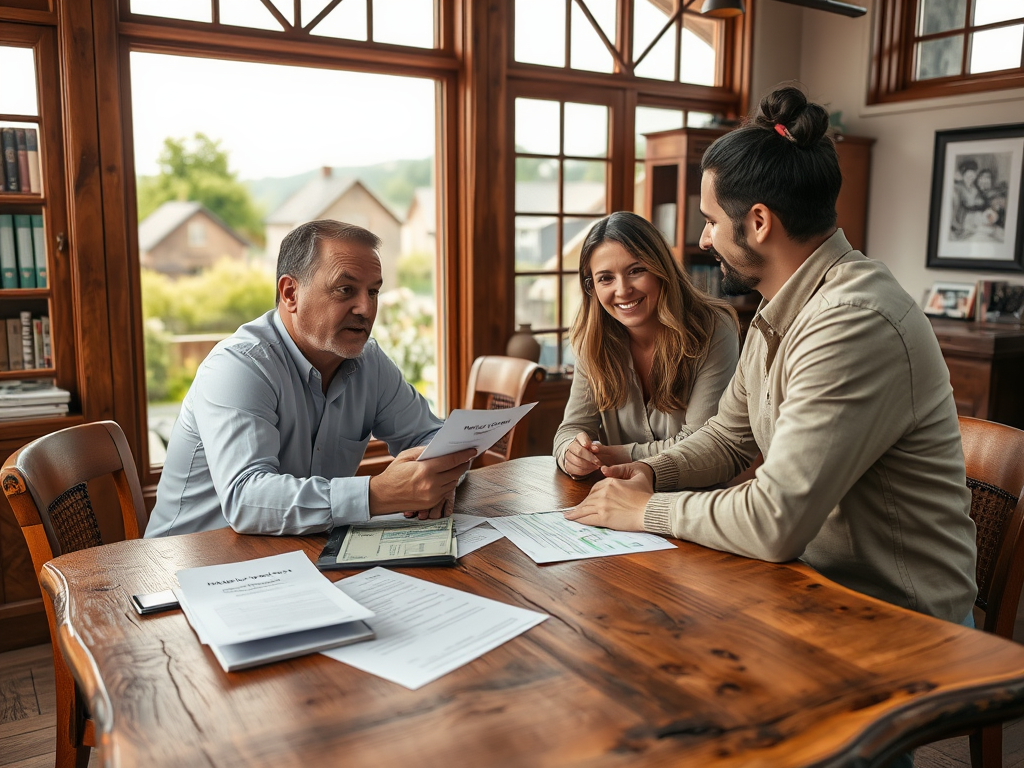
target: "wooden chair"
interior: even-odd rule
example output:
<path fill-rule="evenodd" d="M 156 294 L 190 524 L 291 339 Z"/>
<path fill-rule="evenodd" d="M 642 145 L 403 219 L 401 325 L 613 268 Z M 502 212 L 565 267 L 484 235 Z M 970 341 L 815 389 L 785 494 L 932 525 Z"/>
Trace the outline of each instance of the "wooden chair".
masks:
<path fill-rule="evenodd" d="M 1024 578 L 1024 431 L 986 420 L 961 417 L 959 421 L 966 467 L 967 483 L 972 493 L 971 516 L 976 523 L 978 556 L 976 574 L 978 587 L 977 608 L 984 612 L 984 620 L 979 628 L 1011 640 Z M 997 724 L 970 732 L 970 749 L 973 768 L 999 768 L 1002 764 L 1002 726 Z"/>
<path fill-rule="evenodd" d="M 59 555 L 128 538 L 139 538 L 146 526 L 146 513 L 136 467 L 124 434 L 115 422 L 103 421 L 71 427 L 37 439 L 10 456 L 0 471 L 0 481 L 27 543 L 37 576 L 46 562 Z M 86 768 L 95 738 L 94 728 L 60 650 L 53 608 L 49 600 L 44 598 L 54 656 L 57 716 L 56 739 L 56 768 Z M 112 477 L 120 508 L 120 516 L 96 514 L 90 499 L 88 482 L 106 476 Z"/>
<path fill-rule="evenodd" d="M 482 409 L 495 410 L 508 408 L 535 401 L 538 384 L 545 379 L 544 370 L 535 363 L 524 359 L 502 356 L 482 356 L 475 360 L 470 372 L 465 403 L 466 409 Z M 526 455 L 526 430 L 518 426 L 475 460 L 474 467 L 486 466 Z"/>

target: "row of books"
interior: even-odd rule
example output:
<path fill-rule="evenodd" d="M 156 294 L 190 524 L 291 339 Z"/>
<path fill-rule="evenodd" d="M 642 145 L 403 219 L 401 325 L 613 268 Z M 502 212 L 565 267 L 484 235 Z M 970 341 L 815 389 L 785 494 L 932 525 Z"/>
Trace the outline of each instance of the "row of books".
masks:
<path fill-rule="evenodd" d="M 694 264 L 689 267 L 690 276 L 695 287 L 712 296 L 718 297 L 722 297 L 721 284 L 721 279 L 722 275 L 720 267 L 717 264 L 713 265 L 708 265 Z"/>
<path fill-rule="evenodd" d="M 71 393 L 54 385 L 53 380 L 16 380 L 0 383 L 0 421 L 31 418 L 43 418 L 61 416 L 68 414 Z"/>
<path fill-rule="evenodd" d="M 21 311 L 18 317 L 5 319 L 5 333 L 0 334 L 0 371 L 46 369 L 53 368 L 52 345 L 49 316 L 45 316 L 33 318 L 30 311 Z"/>
<path fill-rule="evenodd" d="M 0 285 L 3 289 L 18 288 L 47 288 L 47 259 L 42 215 L 16 214 L 0 214 Z"/>
<path fill-rule="evenodd" d="M 0 146 L 3 152 L 3 162 L 0 166 L 0 175 L 3 193 L 42 194 L 41 169 L 38 148 L 38 138 L 36 129 L 5 127 L 0 130 Z"/>

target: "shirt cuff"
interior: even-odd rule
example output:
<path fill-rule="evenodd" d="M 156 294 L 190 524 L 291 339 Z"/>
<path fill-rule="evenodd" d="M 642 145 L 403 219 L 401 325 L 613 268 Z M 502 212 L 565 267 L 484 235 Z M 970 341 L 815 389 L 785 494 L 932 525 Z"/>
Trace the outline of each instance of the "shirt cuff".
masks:
<path fill-rule="evenodd" d="M 670 512 L 672 508 L 672 496 L 662 493 L 652 495 L 645 507 L 643 522 L 645 532 L 663 535 L 673 535 L 670 520 Z"/>
<path fill-rule="evenodd" d="M 645 459 L 641 459 L 641 463 L 645 463 L 651 467 L 654 473 L 654 491 L 678 490 L 679 484 L 679 470 L 674 460 L 669 456 L 663 453 Z"/>
<path fill-rule="evenodd" d="M 330 495 L 331 513 L 334 527 L 368 522 L 370 518 L 369 509 L 369 476 L 333 478 L 330 481 Z"/>

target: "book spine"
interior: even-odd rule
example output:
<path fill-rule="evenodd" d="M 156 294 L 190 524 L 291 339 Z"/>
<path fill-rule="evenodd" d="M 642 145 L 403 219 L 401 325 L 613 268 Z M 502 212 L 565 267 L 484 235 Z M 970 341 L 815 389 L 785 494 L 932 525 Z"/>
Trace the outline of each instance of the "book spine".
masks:
<path fill-rule="evenodd" d="M 25 129 L 26 137 L 28 164 L 28 171 L 30 190 L 31 193 L 38 194 L 42 194 L 41 171 L 41 167 L 38 148 L 38 138 L 36 129 L 28 128 Z"/>
<path fill-rule="evenodd" d="M 0 335 L 0 371 L 10 371 L 10 363 L 8 351 L 8 346 L 6 330 L 6 323 L 4 330 Z"/>
<path fill-rule="evenodd" d="M 32 320 L 30 311 L 20 311 L 22 355 L 25 370 L 33 369 L 37 367 L 34 360 L 34 350 L 32 334 Z"/>
<path fill-rule="evenodd" d="M 30 185 L 28 155 L 27 140 L 24 128 L 16 128 L 15 133 L 17 150 L 19 185 L 19 191 L 22 193 L 30 193 Z"/>
<path fill-rule="evenodd" d="M 37 368 L 44 368 L 48 367 L 45 362 L 43 343 L 42 321 L 41 318 L 33 318 L 32 324 L 33 359 Z"/>
<path fill-rule="evenodd" d="M 17 250 L 16 252 L 13 215 L 9 214 L 0 214 L 0 275 L 2 275 L 2 289 L 18 288 Z"/>
<path fill-rule="evenodd" d="M 14 214 L 15 236 L 18 256 L 19 284 L 21 288 L 36 288 L 36 277 L 34 253 L 31 226 L 31 217 L 26 214 Z"/>
<path fill-rule="evenodd" d="M 19 318 L 8 318 L 6 321 L 6 330 L 10 368 L 12 370 L 20 370 L 24 369 L 21 338 L 21 322 Z"/>
<path fill-rule="evenodd" d="M 20 191 L 18 175 L 17 142 L 14 128 L 3 128 L 0 132 L 0 147 L 2 147 L 5 172 L 5 191 L 15 193 Z"/>
<path fill-rule="evenodd" d="M 53 368 L 52 342 L 51 337 L 50 320 L 48 316 L 42 316 L 41 320 L 42 330 L 43 358 L 44 368 Z"/>
<path fill-rule="evenodd" d="M 31 215 L 31 218 L 36 284 L 37 288 L 46 288 L 48 280 L 47 275 L 47 256 L 45 244 L 45 237 L 43 219 L 41 214 Z"/>

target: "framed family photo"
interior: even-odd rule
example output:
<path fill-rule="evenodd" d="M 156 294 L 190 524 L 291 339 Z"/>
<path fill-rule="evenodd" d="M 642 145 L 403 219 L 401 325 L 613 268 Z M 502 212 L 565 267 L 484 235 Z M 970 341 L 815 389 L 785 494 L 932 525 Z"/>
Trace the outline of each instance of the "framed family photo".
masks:
<path fill-rule="evenodd" d="M 973 318 L 975 309 L 976 284 L 968 283 L 936 282 L 932 287 L 925 301 L 924 312 L 930 316 L 963 319 Z"/>
<path fill-rule="evenodd" d="M 1024 271 L 1024 216 L 1020 215 L 1024 178 L 1024 123 L 936 132 L 928 238 L 927 267 L 1011 271 Z"/>

